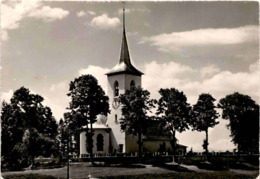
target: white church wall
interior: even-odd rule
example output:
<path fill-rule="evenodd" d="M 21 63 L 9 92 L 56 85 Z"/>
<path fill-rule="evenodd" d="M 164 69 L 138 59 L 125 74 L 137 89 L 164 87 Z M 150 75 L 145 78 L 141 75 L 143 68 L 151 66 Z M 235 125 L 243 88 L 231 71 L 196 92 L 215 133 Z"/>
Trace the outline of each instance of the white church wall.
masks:
<path fill-rule="evenodd" d="M 110 131 L 107 129 L 94 129 L 93 144 L 93 152 L 94 154 L 103 153 L 109 153 L 110 136 L 109 138 Z M 86 132 L 81 132 L 80 135 L 80 157 L 83 154 L 90 154 L 87 152 L 86 141 L 87 143 L 86 136 Z M 102 134 L 103 135 L 104 143 L 103 147 L 103 151 L 97 151 L 97 138 L 98 134 Z"/>
<path fill-rule="evenodd" d="M 116 142 L 112 143 L 118 146 L 113 146 L 114 149 L 117 149 L 119 146 L 119 144 L 123 144 L 123 151 L 125 151 L 125 133 L 120 130 L 120 127 L 119 120 L 121 117 L 121 107 L 119 106 L 118 108 L 114 108 L 112 104 L 113 104 L 114 98 L 114 87 L 115 81 L 117 81 L 119 85 L 119 95 L 125 93 L 125 76 L 124 74 L 121 74 L 113 76 L 108 76 L 108 93 L 111 113 L 108 116 L 108 121 L 107 119 L 108 126 L 112 129 Z"/>
<path fill-rule="evenodd" d="M 109 129 L 96 129 L 94 130 L 93 143 L 93 152 L 94 154 L 103 153 L 109 153 L 109 135 L 110 131 L 107 130 Z M 100 133 L 103 137 L 103 151 L 98 151 L 97 148 L 97 137 Z"/>
<path fill-rule="evenodd" d="M 81 155 L 82 154 L 87 154 L 86 147 L 86 132 L 81 132 L 80 135 L 80 157 Z"/>
<path fill-rule="evenodd" d="M 115 149 L 119 147 L 119 144 L 123 144 L 123 152 L 126 152 L 126 142 L 125 133 L 121 131 L 120 124 L 120 118 L 122 117 L 121 112 L 121 107 L 119 106 L 118 108 L 114 108 L 112 104 L 113 104 L 114 98 L 114 85 L 116 81 L 118 82 L 119 86 L 119 95 L 125 93 L 125 91 L 130 89 L 130 84 L 132 80 L 135 82 L 135 86 L 141 86 L 141 76 L 132 75 L 126 74 L 118 74 L 120 75 L 108 76 L 108 94 L 110 101 L 110 106 L 111 112 L 108 117 L 108 124 L 111 129 L 112 129 L 116 142 L 113 143 L 114 146 L 112 147 Z"/>
<path fill-rule="evenodd" d="M 140 86 L 142 86 L 141 83 L 141 76 L 132 75 L 126 74 L 125 77 L 125 89 L 128 90 L 130 89 L 130 86 L 132 79 L 135 83 L 136 88 L 138 86 L 142 87 Z"/>

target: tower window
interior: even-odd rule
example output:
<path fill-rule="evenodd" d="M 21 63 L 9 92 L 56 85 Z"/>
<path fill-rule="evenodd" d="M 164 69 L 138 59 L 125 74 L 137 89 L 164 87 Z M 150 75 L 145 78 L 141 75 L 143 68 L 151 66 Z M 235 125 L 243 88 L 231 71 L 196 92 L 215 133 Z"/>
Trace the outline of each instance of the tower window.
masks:
<path fill-rule="evenodd" d="M 117 96 L 119 96 L 119 86 L 118 81 L 115 81 L 114 88 L 114 94 L 115 98 Z"/>
<path fill-rule="evenodd" d="M 130 83 L 130 89 L 135 88 L 135 83 L 133 79 Z"/>

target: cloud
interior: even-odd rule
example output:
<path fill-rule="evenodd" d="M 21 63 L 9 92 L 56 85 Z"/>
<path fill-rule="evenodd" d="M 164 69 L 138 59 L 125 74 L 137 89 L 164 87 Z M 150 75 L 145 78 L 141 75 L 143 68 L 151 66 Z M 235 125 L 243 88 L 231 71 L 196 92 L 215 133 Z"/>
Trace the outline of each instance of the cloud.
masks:
<path fill-rule="evenodd" d="M 151 62 L 146 64 L 145 64 L 142 70 L 145 74 L 143 77 L 142 82 L 143 88 L 149 90 L 151 93 L 151 98 L 159 99 L 159 94 L 158 92 L 160 88 L 175 88 L 183 92 L 187 96 L 188 102 L 192 105 L 196 103 L 200 94 L 203 93 L 209 93 L 218 101 L 222 98 L 237 91 L 237 92 L 251 96 L 259 105 L 259 83 L 258 62 L 255 62 L 250 65 L 248 72 L 241 72 L 233 73 L 229 71 L 222 71 L 212 65 L 206 66 L 196 70 L 191 69 L 189 66 L 174 62 L 163 63 Z M 209 151 L 225 151 L 227 150 L 232 151 L 235 147 L 230 138 L 230 131 L 225 127 L 230 121 L 219 119 L 220 124 L 209 130 Z M 193 151 L 203 151 L 202 144 L 205 137 L 205 133 L 188 130 L 182 133 L 176 133 L 180 143 L 193 148 Z M 209 71 L 213 68 L 213 72 Z"/>
<path fill-rule="evenodd" d="M 98 80 L 98 84 L 101 85 L 101 86 L 106 93 L 107 93 L 107 76 L 105 75 L 109 70 L 108 68 L 104 68 L 97 66 L 90 65 L 86 68 L 83 68 L 79 70 L 79 75 L 87 74 L 91 74 L 92 75 Z"/>
<path fill-rule="evenodd" d="M 178 50 L 182 47 L 194 46 L 217 45 L 230 45 L 246 43 L 258 42 L 258 33 L 259 31 L 258 26 L 242 26 L 244 27 L 233 28 L 203 29 L 199 29 L 190 31 L 178 32 L 174 32 L 167 34 L 166 33 L 153 36 L 149 37 L 145 37 L 138 43 L 148 43 L 153 46 L 155 46 L 161 51 L 168 52 L 174 50 Z"/>
<path fill-rule="evenodd" d="M 80 11 L 75 14 L 79 17 L 87 16 L 86 15 L 86 13 L 84 11 Z"/>
<path fill-rule="evenodd" d="M 11 97 L 13 96 L 14 90 L 10 89 L 12 90 L 10 90 L 7 92 L 2 92 L 1 97 L 1 101 L 11 102 L 10 101 Z"/>
<path fill-rule="evenodd" d="M 97 14 L 93 11 L 87 11 L 88 14 L 94 16 L 92 15 L 96 15 Z"/>
<path fill-rule="evenodd" d="M 44 90 L 44 91 L 42 94 L 44 98 L 45 99 L 43 104 L 49 106 L 52 110 L 54 117 L 55 115 L 56 120 L 58 120 L 61 118 L 63 118 L 63 114 L 67 111 L 66 108 L 69 107 L 69 103 L 70 99 L 67 95 L 69 91 L 69 81 L 61 81 L 59 82 L 51 85 L 48 89 Z"/>
<path fill-rule="evenodd" d="M 60 8 L 52 8 L 48 6 L 43 6 L 41 2 L 37 1 L 22 1 L 18 2 L 13 2 L 3 3 L 1 6 L 1 29 L 2 27 L 1 36 L 2 40 L 8 40 L 8 30 L 15 29 L 19 28 L 20 24 L 21 21 L 26 17 L 30 17 L 38 19 L 41 19 L 49 22 L 52 21 L 66 17 L 69 13 L 69 11 L 64 10 Z"/>
<path fill-rule="evenodd" d="M 213 65 L 208 65 L 210 66 L 206 66 L 201 69 L 200 74 L 202 78 L 206 77 L 210 77 L 215 74 L 221 71 L 220 70 L 220 69 L 216 67 Z"/>
<path fill-rule="evenodd" d="M 93 11 L 86 11 L 88 12 L 82 11 L 80 11 L 75 14 L 79 17 L 83 17 L 88 15 L 93 16 L 97 14 Z"/>
<path fill-rule="evenodd" d="M 190 67 L 173 62 L 159 64 L 156 62 L 150 62 L 144 66 L 143 72 L 146 74 L 143 77 L 143 88 L 150 90 L 151 94 L 153 98 L 159 98 L 158 90 L 161 88 L 166 88 L 173 87 L 184 92 L 187 96 L 188 100 L 191 104 L 195 103 L 197 99 L 199 94 L 204 93 L 210 93 L 217 99 L 224 97 L 237 91 L 251 96 L 255 101 L 259 102 L 258 99 L 259 79 L 258 68 L 255 67 L 256 63 L 251 64 L 248 72 L 243 72 L 233 73 L 229 71 L 221 71 L 214 67 L 203 67 L 198 70 L 194 70 Z M 215 69 L 214 74 L 208 71 L 209 68 Z M 200 78 L 201 74 L 205 75 L 204 78 Z"/>
<path fill-rule="evenodd" d="M 69 83 L 67 81 L 63 81 L 61 82 L 60 82 L 56 84 L 52 84 L 50 88 L 49 87 L 49 91 L 64 91 L 69 89 Z"/>
<path fill-rule="evenodd" d="M 106 14 L 102 14 L 102 15 L 95 17 L 94 17 L 90 23 L 90 26 L 100 29 L 112 29 L 118 27 L 120 23 L 120 20 L 117 18 L 116 17 L 112 18 L 108 17 L 108 15 Z"/>
<path fill-rule="evenodd" d="M 69 13 L 69 11 L 64 10 L 60 8 L 52 8 L 48 6 L 44 6 L 40 9 L 38 9 L 28 14 L 29 17 L 33 17 L 38 19 L 42 19 L 46 21 L 53 21 L 58 19 L 62 19 L 68 15 Z"/>

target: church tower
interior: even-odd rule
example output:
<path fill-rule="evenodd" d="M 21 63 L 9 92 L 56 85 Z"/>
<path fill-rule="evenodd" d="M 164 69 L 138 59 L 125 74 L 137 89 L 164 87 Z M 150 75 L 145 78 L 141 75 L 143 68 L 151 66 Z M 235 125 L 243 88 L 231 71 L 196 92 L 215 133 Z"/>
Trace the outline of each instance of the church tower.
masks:
<path fill-rule="evenodd" d="M 111 135 L 112 146 L 116 146 L 120 149 L 121 147 L 122 152 L 126 152 L 125 145 L 126 147 L 125 137 L 126 137 L 125 133 L 120 131 L 120 118 L 122 117 L 121 112 L 121 107 L 119 101 L 119 95 L 124 94 L 126 90 L 130 90 L 131 86 L 141 86 L 141 77 L 143 73 L 135 68 L 131 63 L 131 60 L 129 52 L 128 47 L 125 29 L 125 8 L 123 8 L 123 32 L 121 48 L 119 62 L 111 71 L 107 73 L 108 87 L 108 94 L 110 101 L 110 106 L 111 112 L 108 117 L 107 124 L 111 129 L 113 134 Z"/>

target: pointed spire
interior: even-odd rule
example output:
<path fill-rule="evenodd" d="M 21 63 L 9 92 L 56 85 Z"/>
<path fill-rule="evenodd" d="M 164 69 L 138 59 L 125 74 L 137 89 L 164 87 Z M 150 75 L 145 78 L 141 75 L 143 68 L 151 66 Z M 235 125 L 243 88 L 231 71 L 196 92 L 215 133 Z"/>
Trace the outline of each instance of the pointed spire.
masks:
<path fill-rule="evenodd" d="M 129 52 L 128 47 L 126 35 L 125 28 L 125 7 L 123 7 L 123 32 L 122 41 L 121 48 L 120 59 L 119 63 L 125 62 L 127 65 L 131 65 Z"/>
<path fill-rule="evenodd" d="M 135 68 L 131 63 L 130 56 L 128 48 L 126 35 L 125 26 L 125 7 L 123 7 L 123 32 L 121 48 L 119 64 L 116 65 L 110 72 L 106 73 L 106 75 L 111 76 L 111 75 L 124 74 L 130 74 L 139 76 L 143 75 L 143 73 Z M 123 3 L 124 5 L 124 2 Z"/>

